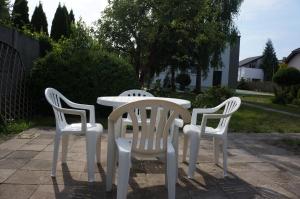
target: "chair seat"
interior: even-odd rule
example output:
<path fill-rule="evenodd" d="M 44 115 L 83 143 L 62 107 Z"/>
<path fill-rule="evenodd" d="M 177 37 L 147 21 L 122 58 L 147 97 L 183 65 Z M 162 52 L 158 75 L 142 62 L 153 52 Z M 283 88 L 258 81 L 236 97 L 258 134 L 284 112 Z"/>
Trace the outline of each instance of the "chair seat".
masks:
<path fill-rule="evenodd" d="M 63 130 L 60 131 L 64 132 L 77 133 L 81 133 L 81 123 L 73 123 L 68 125 L 61 129 Z M 87 132 L 92 132 L 101 134 L 99 133 L 103 132 L 103 126 L 101 124 L 97 123 L 93 124 L 89 123 L 87 123 Z"/>
<path fill-rule="evenodd" d="M 185 127 L 184 125 L 183 131 L 185 134 L 189 134 L 191 132 L 195 132 L 200 133 L 201 129 L 201 125 L 186 125 Z M 204 133 L 207 134 L 219 136 L 223 135 L 223 130 L 222 130 L 218 128 L 206 127 Z"/>

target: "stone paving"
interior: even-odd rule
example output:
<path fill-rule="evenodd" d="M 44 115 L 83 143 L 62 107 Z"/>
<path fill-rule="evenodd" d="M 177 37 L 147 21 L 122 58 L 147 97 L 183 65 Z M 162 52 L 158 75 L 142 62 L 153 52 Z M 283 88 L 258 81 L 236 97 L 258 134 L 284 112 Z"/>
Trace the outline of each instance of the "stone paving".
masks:
<path fill-rule="evenodd" d="M 194 180 L 186 178 L 187 163 L 179 163 L 179 178 L 176 189 L 176 198 L 275 198 L 300 198 L 300 157 L 294 153 L 270 144 L 270 141 L 288 137 L 300 138 L 300 134 L 229 134 L 229 157 L 228 161 L 229 177 L 222 179 L 222 168 L 213 164 L 212 140 L 203 138 L 200 149 L 199 162 Z M 57 178 L 51 178 L 50 173 L 53 145 L 54 129 L 33 128 L 5 142 L 0 145 L 0 199 L 9 199 L 28 198 L 32 199 L 53 198 L 116 198 L 116 187 L 109 193 L 105 192 L 106 149 L 107 145 L 107 135 L 105 134 L 102 140 L 101 163 L 97 166 L 96 182 L 92 183 L 87 182 L 85 155 L 85 139 L 81 136 L 71 136 L 67 164 L 58 164 Z M 167 190 L 164 184 L 164 164 L 153 160 L 139 161 L 133 160 L 129 185 L 128 198 L 167 198 Z M 182 148 L 182 135 L 179 142 Z M 181 153 L 179 159 L 181 162 Z"/>

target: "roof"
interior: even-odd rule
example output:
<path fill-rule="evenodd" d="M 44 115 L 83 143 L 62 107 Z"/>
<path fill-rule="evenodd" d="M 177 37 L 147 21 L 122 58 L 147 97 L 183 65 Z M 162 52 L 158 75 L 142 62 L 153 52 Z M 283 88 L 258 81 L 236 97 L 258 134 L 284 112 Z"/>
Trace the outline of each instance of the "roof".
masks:
<path fill-rule="evenodd" d="M 242 66 L 254 61 L 255 61 L 263 57 L 264 56 L 256 56 L 254 57 L 250 57 L 240 61 L 239 64 L 239 66 Z"/>
<path fill-rule="evenodd" d="M 300 53 L 300 48 L 296 48 L 298 49 L 293 50 L 290 55 L 286 58 L 285 62 L 287 63 L 296 55 Z"/>

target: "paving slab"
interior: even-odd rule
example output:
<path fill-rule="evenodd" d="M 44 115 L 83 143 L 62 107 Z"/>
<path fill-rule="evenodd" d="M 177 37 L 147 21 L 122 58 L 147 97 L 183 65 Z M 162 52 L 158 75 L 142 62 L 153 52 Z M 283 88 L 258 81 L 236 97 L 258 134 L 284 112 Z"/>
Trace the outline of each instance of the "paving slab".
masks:
<path fill-rule="evenodd" d="M 183 140 L 180 134 L 178 181 L 176 188 L 176 198 L 242 198 L 299 198 L 300 160 L 299 155 L 274 145 L 267 140 L 277 140 L 288 137 L 290 135 L 271 134 L 267 135 L 247 134 L 229 134 L 228 161 L 228 177 L 223 179 L 222 157 L 220 153 L 219 165 L 214 164 L 212 140 L 204 137 L 201 142 L 194 180 L 187 178 L 188 162 L 182 162 L 182 148 Z M 54 179 L 50 175 L 53 151 L 53 137 L 55 133 L 53 128 L 35 128 L 26 132 L 26 134 L 38 135 L 21 139 L 13 138 L 0 145 L 0 198 L 81 198 L 116 198 L 116 188 L 114 184 L 112 192 L 105 193 L 105 178 L 107 151 L 107 134 L 103 135 L 101 149 L 101 164 L 97 164 L 94 183 L 88 183 L 87 178 L 85 136 L 70 136 L 67 164 L 61 164 L 61 153 L 59 153 L 59 160 L 57 166 L 57 174 Z M 163 162 L 151 159 L 147 160 L 133 159 L 128 189 L 128 198 L 167 198 L 167 190 L 165 184 L 165 166 Z M 290 134 L 291 138 L 300 138 L 298 134 Z"/>

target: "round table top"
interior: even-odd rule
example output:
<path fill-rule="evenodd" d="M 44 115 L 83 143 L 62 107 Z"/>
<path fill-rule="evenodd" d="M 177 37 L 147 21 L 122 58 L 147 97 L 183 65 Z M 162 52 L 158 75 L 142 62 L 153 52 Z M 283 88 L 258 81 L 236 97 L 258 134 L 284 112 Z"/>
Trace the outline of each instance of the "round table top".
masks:
<path fill-rule="evenodd" d="M 101 105 L 107 106 L 118 107 L 127 103 L 128 103 L 140 100 L 151 99 L 163 100 L 175 103 L 187 109 L 191 107 L 191 102 L 187 100 L 180 99 L 174 98 L 156 97 L 143 97 L 125 96 L 106 96 L 102 97 L 98 97 L 97 99 L 97 103 Z"/>

